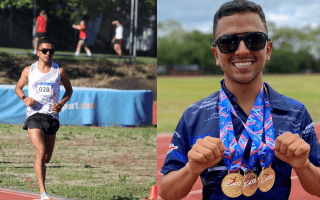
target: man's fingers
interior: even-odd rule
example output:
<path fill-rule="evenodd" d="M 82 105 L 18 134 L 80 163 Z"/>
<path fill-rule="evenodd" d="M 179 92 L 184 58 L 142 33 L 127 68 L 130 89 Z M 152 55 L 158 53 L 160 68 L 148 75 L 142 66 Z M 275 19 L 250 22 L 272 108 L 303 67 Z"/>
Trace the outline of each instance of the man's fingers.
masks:
<path fill-rule="evenodd" d="M 288 156 L 292 156 L 294 152 L 299 144 L 296 142 L 301 139 L 300 138 L 298 134 L 293 134 L 288 137 L 284 138 L 281 142 L 280 147 L 280 152 L 283 154 L 287 154 Z"/>
<path fill-rule="evenodd" d="M 204 154 L 200 153 L 199 152 L 195 150 L 192 150 L 188 152 L 188 156 L 189 160 L 193 160 L 199 162 L 205 163 L 209 161 L 208 160 Z"/>
<path fill-rule="evenodd" d="M 310 145 L 303 141 L 303 143 L 296 149 L 295 154 L 296 157 L 299 157 L 304 154 L 309 154 L 310 150 Z"/>
<path fill-rule="evenodd" d="M 221 139 L 220 138 L 216 138 L 208 136 L 203 139 L 206 140 L 207 140 L 215 144 L 218 148 L 221 153 L 222 155 L 223 153 L 225 149 L 225 148 Z"/>
<path fill-rule="evenodd" d="M 189 153 L 188 157 L 190 157 L 190 159 L 196 160 L 200 162 L 207 162 L 212 161 L 223 156 L 222 155 L 224 148 L 221 140 L 217 138 L 207 137 L 203 139 L 198 139 L 196 143 L 192 148 L 192 149 Z"/>
<path fill-rule="evenodd" d="M 195 147 L 194 150 L 198 153 L 203 155 L 206 159 L 203 159 L 202 156 L 199 157 L 201 161 L 203 160 L 205 162 L 211 161 L 215 159 L 215 156 L 211 149 L 207 148 L 206 146 L 197 144 L 198 145 L 193 146 Z"/>
<path fill-rule="evenodd" d="M 29 100 L 31 101 L 26 101 L 26 105 L 28 106 L 32 106 L 35 105 L 36 101 L 33 99 Z"/>
<path fill-rule="evenodd" d="M 35 105 L 36 101 L 35 99 L 31 98 L 30 97 L 29 106 L 31 106 Z"/>
<path fill-rule="evenodd" d="M 209 140 L 203 140 L 202 144 L 201 145 L 210 151 L 210 155 L 211 153 L 215 158 L 220 157 L 221 157 L 221 156 L 223 152 L 222 150 L 222 153 L 219 146 L 221 145 L 217 144 L 214 140 L 214 142 Z"/>
<path fill-rule="evenodd" d="M 275 150 L 280 151 L 280 147 L 283 140 L 292 135 L 292 133 L 288 132 L 286 132 L 276 138 L 275 145 Z"/>
<path fill-rule="evenodd" d="M 57 103 L 55 103 L 54 105 L 53 103 L 52 109 L 60 109 L 58 108 L 63 106 L 61 106 Z"/>
<path fill-rule="evenodd" d="M 52 110 L 57 113 L 61 110 L 62 107 L 58 104 L 54 104 L 52 107 Z"/>

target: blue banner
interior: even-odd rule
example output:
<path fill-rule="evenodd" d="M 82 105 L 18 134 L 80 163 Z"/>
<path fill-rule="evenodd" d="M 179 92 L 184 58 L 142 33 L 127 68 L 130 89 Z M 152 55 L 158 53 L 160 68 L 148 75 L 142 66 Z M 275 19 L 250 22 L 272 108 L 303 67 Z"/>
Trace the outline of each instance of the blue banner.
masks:
<path fill-rule="evenodd" d="M 111 126 L 138 126 L 152 125 L 153 92 L 149 90 L 119 90 L 111 89 L 91 88 L 73 87 L 73 94 L 69 101 L 63 107 L 59 115 L 59 120 L 61 125 L 75 125 L 79 126 L 86 125 Z M 0 123 L 9 124 L 23 124 L 26 118 L 26 105 L 14 92 L 15 85 L 0 85 Z M 59 100 L 61 99 L 65 92 L 64 86 L 60 86 L 60 91 Z M 23 90 L 27 96 L 28 94 L 28 88 L 26 85 Z"/>

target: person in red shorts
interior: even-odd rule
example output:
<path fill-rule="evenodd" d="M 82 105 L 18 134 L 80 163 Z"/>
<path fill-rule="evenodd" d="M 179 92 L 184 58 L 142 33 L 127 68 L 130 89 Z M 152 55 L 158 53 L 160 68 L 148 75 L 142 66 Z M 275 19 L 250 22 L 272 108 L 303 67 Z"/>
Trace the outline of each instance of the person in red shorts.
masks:
<path fill-rule="evenodd" d="M 88 56 L 91 56 L 91 52 L 89 48 L 87 47 L 85 43 L 86 41 L 87 35 L 86 30 L 87 32 L 87 26 L 86 28 L 85 21 L 83 20 L 81 20 L 79 25 L 74 24 L 71 26 L 75 29 L 78 29 L 79 31 L 79 39 L 80 37 L 75 54 L 75 56 L 79 56 L 80 51 L 82 46 L 84 45 L 84 48 Z"/>
<path fill-rule="evenodd" d="M 37 48 L 37 44 L 40 38 L 45 37 L 46 37 L 46 31 L 47 33 L 46 27 L 47 29 L 47 21 L 48 19 L 45 11 L 43 10 L 42 10 L 36 20 L 35 31 L 34 49 L 33 55 L 34 54 L 36 54 Z"/>

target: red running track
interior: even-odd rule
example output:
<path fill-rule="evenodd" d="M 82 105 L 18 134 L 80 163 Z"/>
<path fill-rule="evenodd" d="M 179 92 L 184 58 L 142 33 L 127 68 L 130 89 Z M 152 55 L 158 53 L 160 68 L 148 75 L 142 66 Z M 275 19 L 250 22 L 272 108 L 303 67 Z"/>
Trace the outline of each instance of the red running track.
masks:
<path fill-rule="evenodd" d="M 0 200 L 38 200 L 38 199 L 40 200 L 40 195 L 35 194 L 30 192 L 25 191 L 21 191 L 9 189 L 7 188 L 0 188 Z M 50 200 L 58 200 L 67 199 L 65 198 L 54 198 L 50 197 Z"/>
<path fill-rule="evenodd" d="M 162 134 L 158 134 L 157 141 L 157 180 L 158 190 L 159 192 L 160 185 L 161 175 L 160 171 L 165 159 L 169 146 L 171 142 L 172 135 L 167 134 L 167 135 Z M 292 177 L 291 175 L 292 184 L 291 193 L 289 197 L 289 200 L 300 200 L 304 199 L 311 200 L 319 200 L 319 198 L 311 195 L 306 192 L 302 187 L 293 169 L 292 172 Z M 200 180 L 200 178 L 198 178 L 197 182 L 196 182 L 191 191 L 187 197 L 183 198 L 183 200 L 198 200 L 202 199 L 202 184 Z M 320 124 L 316 124 L 315 127 L 318 138 L 320 138 Z M 159 195 L 158 200 L 162 199 Z"/>

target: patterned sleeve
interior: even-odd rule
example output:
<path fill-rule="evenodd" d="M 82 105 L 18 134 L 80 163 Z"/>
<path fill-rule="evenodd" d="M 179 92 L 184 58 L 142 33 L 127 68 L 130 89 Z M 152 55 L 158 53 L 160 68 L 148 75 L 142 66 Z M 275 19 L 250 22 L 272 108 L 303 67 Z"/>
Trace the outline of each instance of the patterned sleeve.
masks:
<path fill-rule="evenodd" d="M 174 133 L 171 143 L 168 150 L 164 165 L 162 166 L 161 173 L 163 174 L 167 174 L 172 171 L 176 171 L 179 170 L 185 166 L 188 161 L 188 157 L 187 156 L 189 147 L 188 146 L 189 142 L 188 136 L 188 132 L 184 118 L 184 116 L 183 115 L 179 122 Z"/>
<path fill-rule="evenodd" d="M 310 146 L 310 148 L 309 159 L 311 163 L 318 167 L 320 167 L 320 148 L 319 141 L 317 135 L 315 131 L 314 123 L 313 123 L 310 115 L 306 109 L 304 108 L 303 112 L 302 113 L 301 126 L 300 137 L 306 141 Z"/>

